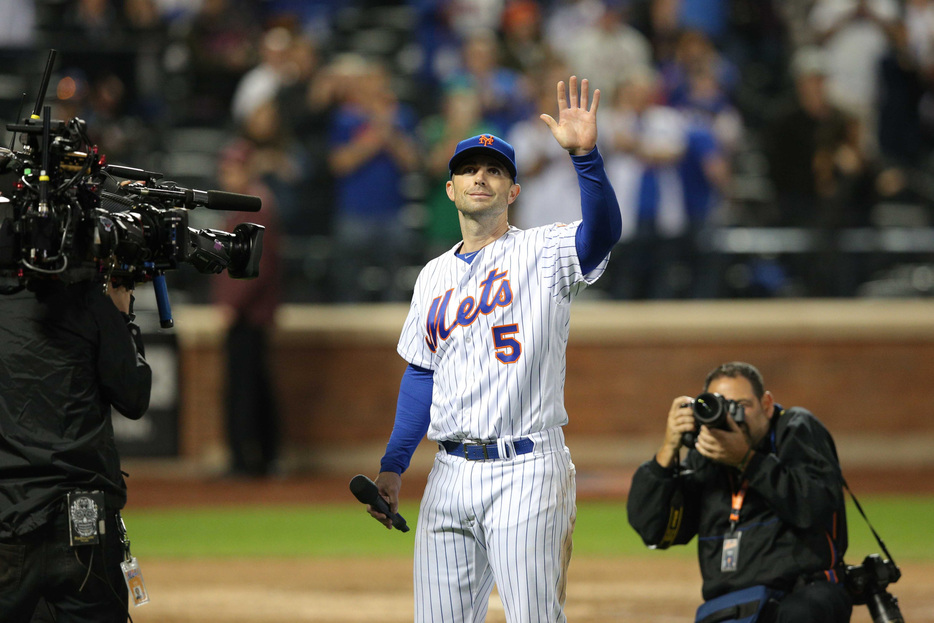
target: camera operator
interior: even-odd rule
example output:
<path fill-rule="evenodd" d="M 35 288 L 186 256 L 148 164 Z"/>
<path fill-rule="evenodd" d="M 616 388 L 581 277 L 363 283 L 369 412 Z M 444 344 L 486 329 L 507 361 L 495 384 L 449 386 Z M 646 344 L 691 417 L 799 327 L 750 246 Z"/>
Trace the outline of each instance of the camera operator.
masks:
<path fill-rule="evenodd" d="M 114 623 L 127 621 L 127 587 L 119 564 L 125 559 L 118 511 L 126 504 L 127 491 L 117 452 L 111 420 L 111 405 L 128 418 L 139 419 L 149 406 L 152 373 L 145 359 L 138 327 L 133 322 L 131 293 L 124 287 L 111 287 L 107 296 L 98 282 L 84 281 L 67 285 L 54 279 L 34 278 L 19 293 L 0 295 L 0 535 L 0 618 L 6 623 L 28 622 L 42 598 L 59 623 Z"/>
<path fill-rule="evenodd" d="M 647 545 L 660 548 L 689 542 L 696 534 L 705 605 L 699 607 L 697 620 L 778 622 L 783 623 L 836 623 L 849 621 L 853 603 L 844 583 L 843 556 L 848 545 L 843 480 L 832 436 L 814 415 L 801 407 L 782 408 L 764 388 L 762 376 L 754 366 L 739 361 L 721 365 L 708 374 L 703 389 L 735 402 L 741 415 L 726 417 L 725 429 L 695 425 L 694 401 L 688 396 L 675 397 L 668 415 L 664 441 L 654 458 L 641 465 L 634 475 L 628 501 L 628 520 Z M 721 618 L 712 613 L 749 602 L 763 606 L 758 619 L 736 616 Z M 696 435 L 694 446 L 679 465 L 684 435 Z M 750 615 L 744 606 L 733 613 Z"/>

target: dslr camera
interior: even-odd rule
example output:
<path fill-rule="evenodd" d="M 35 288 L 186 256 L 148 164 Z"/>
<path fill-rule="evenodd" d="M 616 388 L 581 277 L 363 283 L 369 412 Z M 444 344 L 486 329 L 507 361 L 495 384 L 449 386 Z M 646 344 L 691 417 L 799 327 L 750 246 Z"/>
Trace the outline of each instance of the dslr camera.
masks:
<path fill-rule="evenodd" d="M 692 403 L 695 425 L 695 430 L 682 435 L 682 444 L 690 448 L 694 448 L 700 426 L 705 425 L 709 428 L 718 428 L 724 430 L 731 430 L 726 418 L 730 418 L 737 423 L 742 423 L 745 418 L 744 406 L 735 401 L 727 399 L 718 393 L 704 392 L 697 396 Z"/>
<path fill-rule="evenodd" d="M 862 564 L 856 566 L 848 565 L 845 571 L 845 584 L 853 599 L 855 605 L 867 605 L 874 623 L 904 623 L 904 619 L 900 611 L 897 598 L 886 590 L 888 585 L 897 581 L 901 576 L 901 570 L 890 560 L 884 559 L 878 554 L 873 554 L 865 557 Z"/>
<path fill-rule="evenodd" d="M 202 273 L 220 273 L 226 269 L 230 277 L 248 279 L 258 276 L 264 230 L 259 224 L 240 223 L 232 233 L 210 229 L 195 229 L 188 226 L 188 211 L 201 205 L 211 209 L 255 212 L 261 208 L 261 198 L 234 193 L 187 189 L 161 179 L 163 174 L 110 164 L 88 138 L 86 123 L 77 117 L 67 122 L 51 119 L 51 107 L 42 105 L 57 51 L 51 49 L 33 113 L 21 123 L 5 126 L 15 136 L 9 148 L 0 149 L 0 294 L 10 294 L 25 288 L 32 279 L 54 279 L 69 283 L 96 279 L 106 288 L 115 283 L 132 289 L 136 283 L 153 282 L 162 328 L 173 326 L 163 273 L 186 262 Z"/>

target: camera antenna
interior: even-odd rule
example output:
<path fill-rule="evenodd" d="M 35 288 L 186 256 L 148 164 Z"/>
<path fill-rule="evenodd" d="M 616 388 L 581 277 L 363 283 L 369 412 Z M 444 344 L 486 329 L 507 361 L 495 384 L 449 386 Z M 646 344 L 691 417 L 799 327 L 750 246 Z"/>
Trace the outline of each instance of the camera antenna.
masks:
<path fill-rule="evenodd" d="M 37 100 L 32 113 L 31 118 L 35 120 L 40 119 L 39 114 L 42 108 L 51 76 L 55 60 L 58 52 L 54 49 L 50 49 L 45 68 L 42 76 Z"/>
<path fill-rule="evenodd" d="M 40 176 L 40 193 L 38 209 L 40 214 L 46 214 L 48 210 L 49 170 L 49 152 L 51 137 L 51 106 L 43 106 L 54 63 L 58 51 L 51 48 L 42 77 L 37 100 L 30 120 L 42 120 L 42 158 Z M 43 118 L 38 115 L 41 109 L 44 114 Z"/>
<path fill-rule="evenodd" d="M 39 212 L 44 213 L 48 212 L 48 202 L 50 178 L 49 175 L 50 159 L 51 129 L 51 106 L 44 106 L 44 114 L 42 120 L 43 133 L 42 134 L 42 155 L 39 188 Z"/>

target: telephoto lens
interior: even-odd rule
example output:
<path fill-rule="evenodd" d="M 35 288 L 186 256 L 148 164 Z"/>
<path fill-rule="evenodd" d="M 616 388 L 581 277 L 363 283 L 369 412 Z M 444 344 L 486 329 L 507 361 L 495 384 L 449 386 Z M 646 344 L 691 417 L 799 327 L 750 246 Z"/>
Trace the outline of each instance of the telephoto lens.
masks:
<path fill-rule="evenodd" d="M 706 392 L 698 395 L 693 404 L 695 420 L 699 425 L 705 425 L 709 428 L 713 428 L 730 429 L 726 420 L 728 409 L 728 401 L 719 394 Z"/>
<path fill-rule="evenodd" d="M 898 606 L 897 598 L 887 591 L 880 591 L 871 595 L 867 601 L 867 605 L 874 623 L 904 623 L 904 619 Z"/>

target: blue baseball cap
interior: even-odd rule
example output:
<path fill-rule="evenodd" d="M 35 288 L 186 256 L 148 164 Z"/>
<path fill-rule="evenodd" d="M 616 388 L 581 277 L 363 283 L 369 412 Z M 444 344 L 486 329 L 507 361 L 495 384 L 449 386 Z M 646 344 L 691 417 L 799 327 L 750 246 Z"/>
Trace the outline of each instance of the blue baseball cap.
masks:
<path fill-rule="evenodd" d="M 449 162 L 449 170 L 452 175 L 459 164 L 468 156 L 483 153 L 494 157 L 503 162 L 514 181 L 517 176 L 517 171 L 514 148 L 507 142 L 491 134 L 481 134 L 459 142 L 452 157 Z"/>

